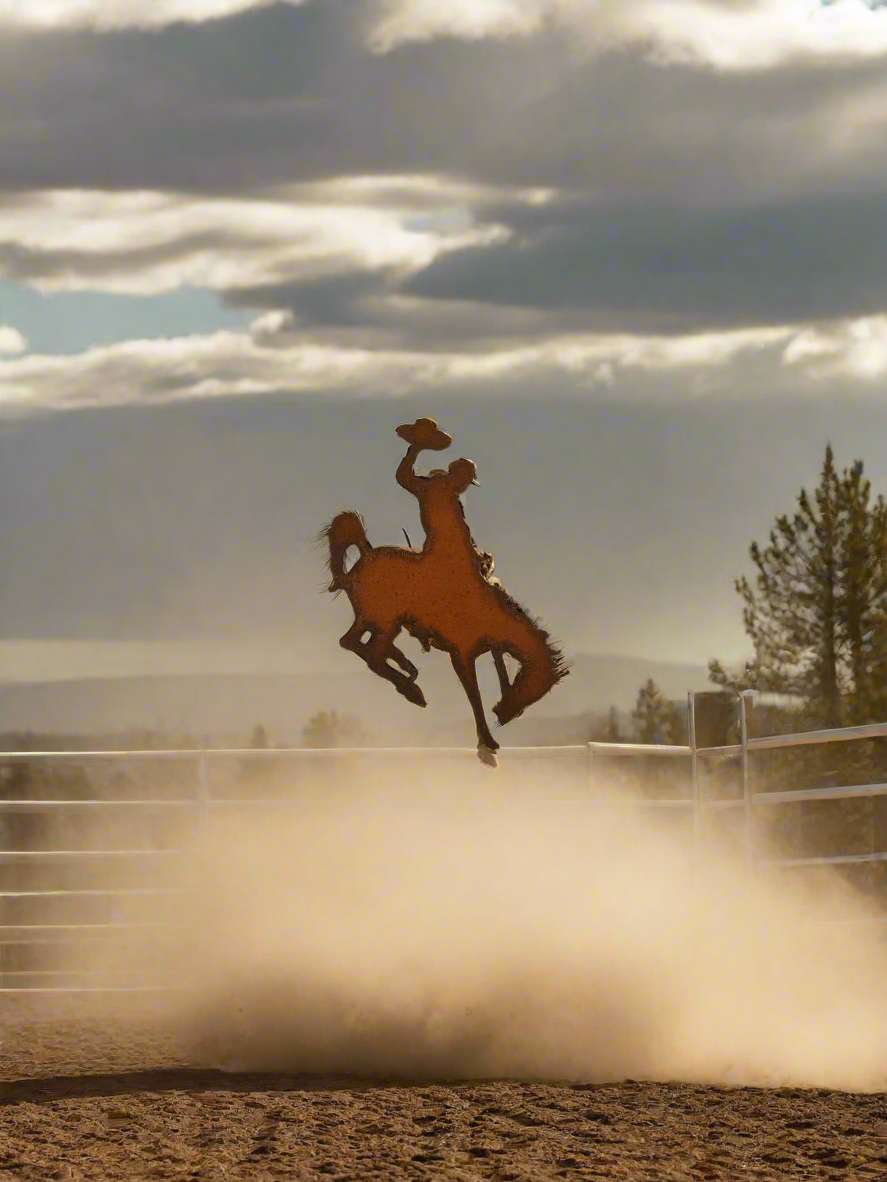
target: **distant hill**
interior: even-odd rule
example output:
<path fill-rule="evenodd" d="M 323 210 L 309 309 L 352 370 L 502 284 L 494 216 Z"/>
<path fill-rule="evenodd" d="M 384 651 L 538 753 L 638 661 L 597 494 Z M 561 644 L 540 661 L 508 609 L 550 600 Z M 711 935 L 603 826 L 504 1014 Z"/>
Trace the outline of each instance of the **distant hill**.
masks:
<path fill-rule="evenodd" d="M 51 682 L 0 684 L 0 732 L 29 730 L 87 735 L 139 729 L 246 740 L 256 722 L 264 723 L 274 743 L 298 742 L 306 719 L 321 708 L 357 715 L 377 742 L 474 742 L 469 708 L 447 660 L 437 653 L 422 658 L 419 679 L 429 703 L 427 712 L 415 709 L 346 653 L 342 665 L 337 671 L 312 674 L 198 675 L 98 678 Z M 580 733 L 587 714 L 602 714 L 613 704 L 621 711 L 631 710 L 639 685 L 651 676 L 671 699 L 709 686 L 706 668 L 615 656 L 582 654 L 576 657 L 569 677 L 523 718 L 503 731 L 500 737 L 510 743 L 552 742 L 544 734 Z M 486 703 L 490 706 L 498 697 L 495 676 L 487 661 L 480 677 Z"/>

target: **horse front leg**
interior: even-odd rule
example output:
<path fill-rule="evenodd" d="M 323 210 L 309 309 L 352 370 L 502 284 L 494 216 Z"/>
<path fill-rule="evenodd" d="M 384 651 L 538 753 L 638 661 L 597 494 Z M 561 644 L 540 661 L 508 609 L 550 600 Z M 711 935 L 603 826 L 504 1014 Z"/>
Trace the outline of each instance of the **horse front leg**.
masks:
<path fill-rule="evenodd" d="M 511 687 L 507 668 L 505 664 L 503 650 L 497 646 L 493 646 L 491 650 L 495 668 L 497 673 L 501 695 L 504 697 Z"/>
<path fill-rule="evenodd" d="M 478 742 L 478 757 L 485 765 L 494 767 L 498 765 L 496 753 L 499 748 L 489 729 L 485 716 L 476 673 L 475 660 L 465 658 L 457 652 L 452 652 L 451 659 L 454 669 L 465 691 L 471 705 L 475 719 Z"/>

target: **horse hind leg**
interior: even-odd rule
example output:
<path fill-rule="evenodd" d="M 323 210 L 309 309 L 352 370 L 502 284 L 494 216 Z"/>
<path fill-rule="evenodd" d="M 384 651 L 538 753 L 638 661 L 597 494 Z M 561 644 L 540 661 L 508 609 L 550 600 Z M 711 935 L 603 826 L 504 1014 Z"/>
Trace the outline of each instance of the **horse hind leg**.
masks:
<path fill-rule="evenodd" d="M 394 643 L 391 643 L 388 651 L 388 659 L 393 659 L 396 663 L 406 674 L 410 681 L 416 681 L 419 671 L 418 669 Z"/>
<path fill-rule="evenodd" d="M 345 650 L 354 652 L 362 656 L 364 647 L 361 640 L 362 636 L 368 629 L 367 623 L 362 619 L 357 616 L 351 626 L 341 638 L 340 636 L 339 645 Z"/>
<path fill-rule="evenodd" d="M 339 644 L 344 650 L 353 652 L 368 664 L 367 650 L 369 646 L 362 641 L 363 634 L 370 629 L 368 623 L 360 618 L 356 618 L 350 628 L 340 637 Z"/>
<path fill-rule="evenodd" d="M 392 643 L 397 633 L 397 628 L 374 632 L 367 644 L 361 646 L 363 650 L 361 654 L 371 670 L 379 676 L 391 682 L 399 693 L 417 706 L 424 707 L 428 704 L 414 677 L 419 672 L 398 648 Z M 399 664 L 408 666 L 406 672 L 398 672 L 388 662 L 389 658 L 394 659 Z"/>
<path fill-rule="evenodd" d="M 350 629 L 339 639 L 340 646 L 355 653 L 369 664 L 369 644 L 362 641 L 362 636 L 368 631 L 372 631 L 365 622 L 356 620 Z M 395 644 L 391 643 L 388 650 L 388 658 L 393 659 L 412 682 L 417 679 L 419 670 Z"/>
<path fill-rule="evenodd" d="M 475 662 L 464 658 L 455 651 L 451 656 L 453 667 L 465 691 L 471 705 L 475 719 L 478 742 L 478 758 L 487 765 L 494 767 L 498 764 L 496 753 L 499 748 L 489 729 L 485 716 L 476 673 Z"/>

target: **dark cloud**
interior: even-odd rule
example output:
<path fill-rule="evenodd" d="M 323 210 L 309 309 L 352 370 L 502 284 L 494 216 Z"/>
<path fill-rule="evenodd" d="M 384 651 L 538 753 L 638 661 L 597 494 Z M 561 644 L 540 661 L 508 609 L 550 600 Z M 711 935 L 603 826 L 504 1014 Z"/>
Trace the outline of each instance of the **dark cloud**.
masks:
<path fill-rule="evenodd" d="M 832 120 L 859 95 L 875 100 L 884 75 L 882 62 L 792 65 L 768 71 L 722 73 L 696 66 L 656 65 L 637 52 L 614 52 L 591 58 L 576 51 L 567 31 L 549 25 L 535 37 L 475 42 L 445 38 L 374 55 L 364 47 L 372 0 L 316 0 L 297 6 L 271 5 L 217 21 L 101 34 L 67 29 L 0 38 L 1 189 L 50 187 L 163 188 L 235 193 L 277 183 L 362 174 L 444 172 L 497 184 L 579 186 L 614 195 L 635 194 L 641 189 L 706 201 L 795 183 L 837 183 L 852 188 L 860 176 L 879 175 L 885 127 L 825 152 Z"/>
<path fill-rule="evenodd" d="M 177 24 L 158 29 L 101 33 L 79 30 L 41 31 L 0 41 L 0 103 L 4 112 L 2 187 L 23 189 L 45 187 L 162 188 L 235 192 L 257 185 L 338 171 L 326 155 L 338 140 L 336 106 L 339 70 L 347 71 L 359 47 L 359 32 L 348 18 L 355 5 L 335 0 L 330 4 L 277 5 L 195 25 Z"/>
<path fill-rule="evenodd" d="M 346 339 L 430 348 L 590 330 L 672 332 L 856 315 L 884 309 L 887 122 L 882 117 L 883 61 L 793 62 L 765 71 L 723 73 L 700 66 L 653 63 L 638 48 L 588 56 L 566 30 L 550 23 L 534 37 L 472 42 L 447 37 L 371 54 L 365 40 L 376 0 L 315 0 L 297 6 L 273 4 L 225 19 L 121 32 L 46 31 L 0 37 L 0 194 L 37 188 L 163 189 L 220 196 L 265 195 L 275 185 L 316 182 L 329 193 L 336 180 L 357 176 L 443 175 L 500 191 L 498 209 L 475 208 L 477 219 L 498 218 L 515 232 L 510 242 L 446 254 L 404 285 L 393 274 L 370 271 L 227 294 L 233 305 L 290 308 L 302 324 Z M 187 252 L 188 242 L 133 249 L 93 258 L 69 250 L 50 254 L 7 243 L 0 258 L 5 273 L 24 281 L 68 271 L 95 276 Z M 533 209 L 513 199 L 515 185 L 555 190 L 556 199 Z M 227 242 L 206 236 L 207 248 L 224 252 Z M 240 245 L 254 234 L 245 217 Z"/>
<path fill-rule="evenodd" d="M 364 343 L 408 344 L 421 339 L 424 348 L 483 347 L 498 341 L 594 331 L 668 334 L 811 322 L 875 314 L 887 307 L 887 194 L 862 197 L 808 199 L 706 210 L 656 203 L 617 204 L 586 199 L 557 200 L 535 207 L 524 203 L 490 209 L 487 215 L 510 230 L 508 241 L 449 251 L 405 281 L 392 272 L 351 271 L 320 279 L 229 291 L 225 298 L 235 306 L 287 309 L 293 313 L 297 327 L 334 330 L 362 330 Z"/>
<path fill-rule="evenodd" d="M 363 270 L 349 270 L 308 280 L 231 289 L 225 293 L 226 301 L 233 306 L 261 309 L 289 310 L 301 326 L 340 328 L 354 327 L 367 322 L 367 315 L 361 313 L 361 307 L 368 301 L 368 297 L 378 297 L 393 289 L 393 282 L 386 272 Z"/>
<path fill-rule="evenodd" d="M 411 349 L 419 346 L 425 352 L 449 351 L 472 352 L 511 345 L 516 339 L 527 343 L 559 333 L 581 332 L 587 323 L 583 311 L 557 310 L 548 315 L 539 309 L 411 297 L 400 290 L 396 271 L 350 271 L 315 279 L 226 290 L 224 297 L 227 305 L 238 308 L 288 311 L 293 318 L 276 332 L 263 335 L 265 345 L 289 345 L 296 338 L 309 334 L 312 340 L 352 347 L 384 349 Z"/>
<path fill-rule="evenodd" d="M 497 211 L 514 235 L 509 241 L 491 246 L 469 248 L 442 255 L 405 286 L 414 296 L 559 311 L 584 310 L 589 328 L 650 333 L 802 322 L 875 313 L 887 306 L 887 194 L 866 198 L 806 200 L 709 211 L 654 205 L 614 205 L 582 200 Z"/>

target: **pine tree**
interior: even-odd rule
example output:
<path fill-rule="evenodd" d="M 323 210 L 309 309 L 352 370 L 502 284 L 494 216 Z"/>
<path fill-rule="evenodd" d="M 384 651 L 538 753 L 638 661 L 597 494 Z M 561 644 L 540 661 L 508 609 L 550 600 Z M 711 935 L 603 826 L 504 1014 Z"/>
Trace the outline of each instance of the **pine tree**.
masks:
<path fill-rule="evenodd" d="M 632 716 L 635 728 L 635 736 L 638 742 L 654 744 L 669 741 L 672 717 L 671 705 L 653 680 L 649 678 L 639 690 Z"/>
<path fill-rule="evenodd" d="M 844 475 L 840 488 L 840 503 L 845 519 L 842 553 L 844 584 L 841 611 L 845 636 L 847 672 L 847 721 L 852 724 L 887 717 L 887 577 L 887 505 L 881 495 L 872 503 L 870 482 L 864 477 L 862 461 L 856 461 Z"/>
<path fill-rule="evenodd" d="M 263 724 L 259 723 L 254 728 L 250 740 L 250 747 L 254 749 L 265 749 L 269 746 L 269 742 L 266 729 Z"/>
<path fill-rule="evenodd" d="M 625 741 L 620 727 L 619 712 L 615 705 L 611 705 L 606 716 L 593 719 L 588 734 L 589 742 L 618 743 Z"/>
<path fill-rule="evenodd" d="M 869 716 L 877 700 L 884 701 L 887 661 L 881 639 L 887 632 L 887 586 L 885 582 L 885 547 L 887 543 L 887 510 L 882 496 L 872 503 L 870 482 L 864 478 L 861 460 L 839 475 L 831 446 L 827 446 L 819 483 L 812 496 L 802 489 L 794 514 L 777 517 L 766 549 L 753 542 L 749 552 L 757 571 L 753 586 L 744 575 L 734 584 L 743 601 L 743 621 L 756 655 L 739 674 L 731 674 L 716 660 L 708 665 L 712 682 L 736 690 L 751 688 L 787 693 L 803 700 L 818 723 L 834 727 Z"/>
<path fill-rule="evenodd" d="M 314 714 L 303 729 L 303 746 L 318 748 L 355 747 L 365 744 L 367 737 L 359 721 L 351 716 L 340 716 L 336 710 L 328 711 L 323 710 Z"/>
<path fill-rule="evenodd" d="M 271 760 L 264 758 L 243 761 L 240 771 L 240 779 L 244 782 L 253 782 L 257 783 L 269 779 L 272 768 Z M 264 724 L 258 723 L 253 729 L 248 746 L 254 750 L 267 749 L 270 745 L 268 735 Z"/>
<path fill-rule="evenodd" d="M 666 741 L 671 744 L 678 745 L 687 745 L 689 738 L 688 733 L 689 729 L 688 706 L 683 704 L 669 701 L 668 708 L 666 735 Z"/>

